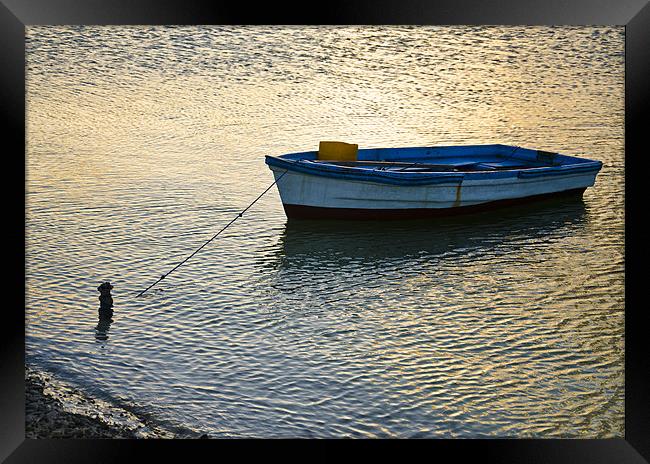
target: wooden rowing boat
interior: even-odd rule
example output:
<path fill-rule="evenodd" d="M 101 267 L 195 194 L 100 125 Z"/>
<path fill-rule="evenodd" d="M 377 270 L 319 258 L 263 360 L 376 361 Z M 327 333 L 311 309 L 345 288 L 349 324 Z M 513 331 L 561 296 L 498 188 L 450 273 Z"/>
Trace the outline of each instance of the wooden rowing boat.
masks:
<path fill-rule="evenodd" d="M 355 159 L 320 159 L 319 150 L 266 157 L 266 162 L 278 181 L 277 186 L 287 216 L 291 218 L 370 218 L 375 219 L 416 217 L 467 212 L 494 206 L 560 195 L 580 196 L 586 188 L 594 185 L 596 176 L 603 164 L 599 161 L 537 150 L 505 145 L 458 146 L 359 149 L 355 154 Z"/>

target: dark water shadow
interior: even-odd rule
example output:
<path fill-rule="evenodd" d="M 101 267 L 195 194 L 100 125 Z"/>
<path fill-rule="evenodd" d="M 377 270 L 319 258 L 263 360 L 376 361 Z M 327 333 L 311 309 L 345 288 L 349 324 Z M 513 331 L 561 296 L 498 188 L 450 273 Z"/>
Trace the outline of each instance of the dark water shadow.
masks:
<path fill-rule="evenodd" d="M 113 312 L 111 310 L 110 313 L 104 312 L 100 308 L 99 313 L 99 318 L 97 326 L 95 328 L 95 336 L 96 340 L 100 342 L 104 342 L 108 340 L 109 336 L 109 331 L 110 327 L 113 322 L 112 316 Z"/>
<path fill-rule="evenodd" d="M 352 259 L 361 260 L 366 263 L 379 265 L 386 261 L 442 256 L 448 253 L 489 251 L 500 245 L 507 252 L 520 252 L 533 240 L 548 242 L 580 232 L 588 222 L 588 214 L 583 199 L 550 199 L 529 204 L 513 206 L 496 210 L 459 216 L 401 221 L 288 220 L 277 244 L 272 252 L 273 258 L 265 263 L 276 269 L 299 269 L 303 267 L 312 269 L 316 266 L 343 266 Z"/>

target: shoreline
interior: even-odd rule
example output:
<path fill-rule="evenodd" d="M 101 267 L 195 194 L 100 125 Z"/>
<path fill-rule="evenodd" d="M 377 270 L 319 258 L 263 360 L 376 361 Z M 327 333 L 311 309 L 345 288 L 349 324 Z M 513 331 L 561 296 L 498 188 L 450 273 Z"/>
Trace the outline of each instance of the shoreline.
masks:
<path fill-rule="evenodd" d="M 179 436 L 147 421 L 131 412 L 102 400 L 90 396 L 86 393 L 61 381 L 51 374 L 27 365 L 25 369 L 25 438 L 32 439 L 69 438 L 150 439 L 189 438 L 191 437 Z M 205 433 L 199 438 L 210 438 Z"/>

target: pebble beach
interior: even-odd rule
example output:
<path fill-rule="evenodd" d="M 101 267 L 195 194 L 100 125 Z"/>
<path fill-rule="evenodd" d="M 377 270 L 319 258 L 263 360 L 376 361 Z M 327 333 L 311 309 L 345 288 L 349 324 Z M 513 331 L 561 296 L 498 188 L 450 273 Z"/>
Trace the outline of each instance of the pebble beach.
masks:
<path fill-rule="evenodd" d="M 62 382 L 50 374 L 27 367 L 25 375 L 26 400 L 25 419 L 25 435 L 29 439 L 74 438 L 109 438 L 128 439 L 151 438 L 176 438 L 174 434 L 149 423 L 130 412 L 90 396 L 76 388 Z"/>

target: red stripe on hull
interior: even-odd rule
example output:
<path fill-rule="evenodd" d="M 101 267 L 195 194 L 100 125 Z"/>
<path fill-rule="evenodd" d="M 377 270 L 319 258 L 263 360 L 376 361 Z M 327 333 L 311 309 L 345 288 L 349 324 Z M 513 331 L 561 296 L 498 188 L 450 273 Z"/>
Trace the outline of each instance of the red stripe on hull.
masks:
<path fill-rule="evenodd" d="M 587 188 L 581 188 L 554 193 L 531 196 L 521 198 L 501 200 L 475 205 L 447 208 L 423 208 L 401 209 L 370 209 L 348 208 L 333 208 L 286 204 L 283 205 L 287 217 L 291 219 L 337 219 L 360 220 L 374 220 L 378 219 L 389 220 L 449 216 L 483 211 L 513 205 L 561 197 L 569 197 L 580 198 Z"/>

